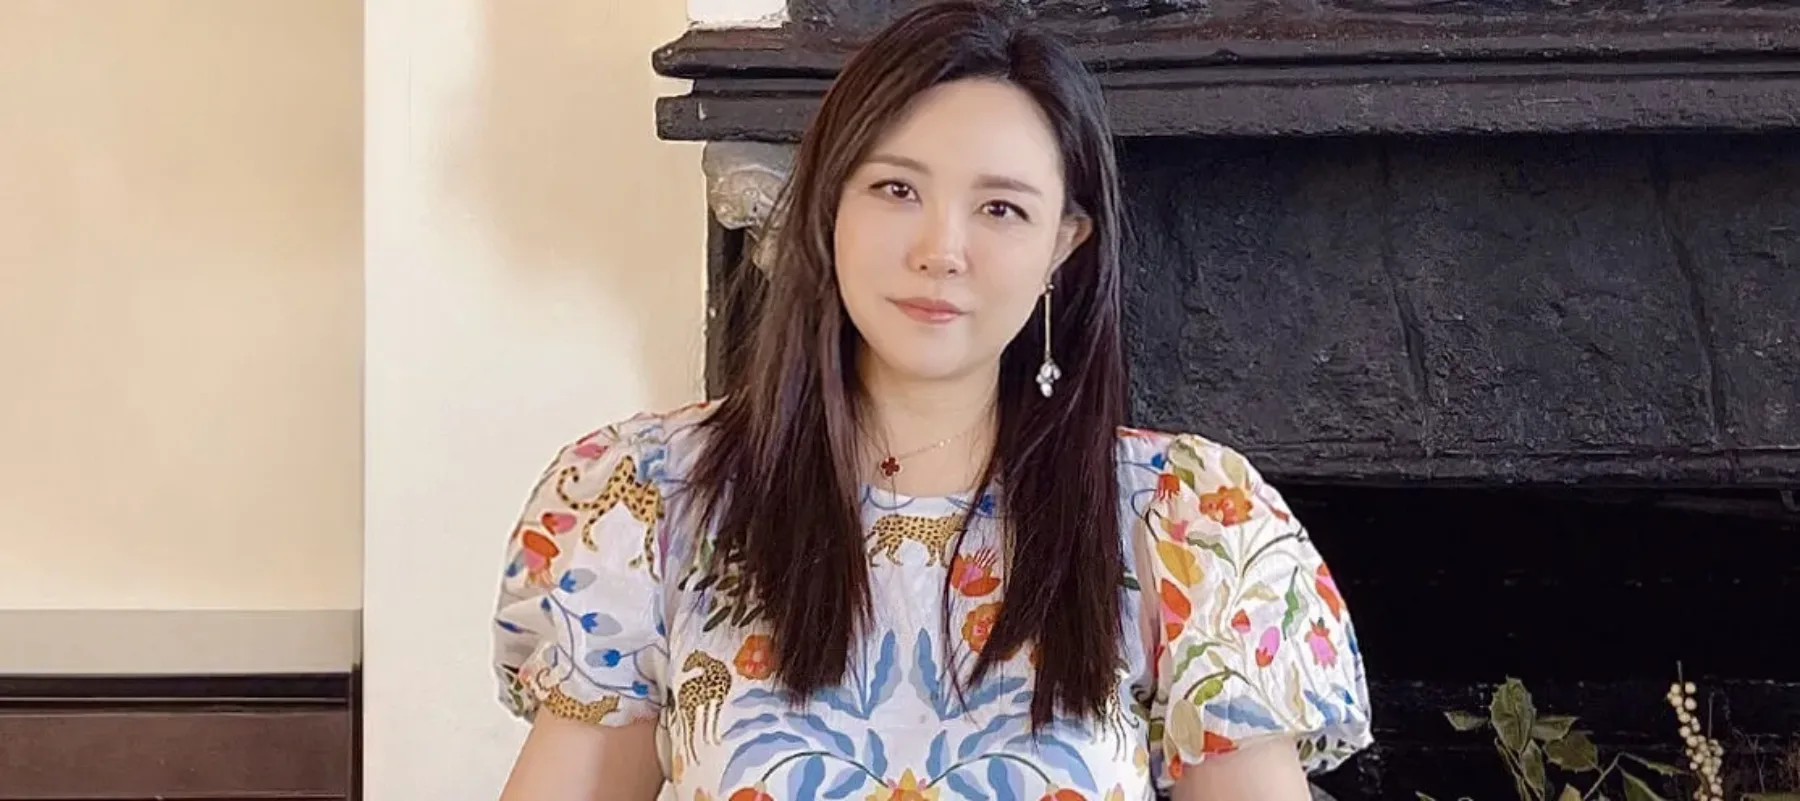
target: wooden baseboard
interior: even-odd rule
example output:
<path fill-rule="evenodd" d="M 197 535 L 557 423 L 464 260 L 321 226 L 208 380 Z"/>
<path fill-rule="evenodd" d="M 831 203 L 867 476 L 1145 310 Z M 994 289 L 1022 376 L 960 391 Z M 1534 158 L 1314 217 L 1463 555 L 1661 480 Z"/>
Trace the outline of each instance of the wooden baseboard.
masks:
<path fill-rule="evenodd" d="M 28 675 L 0 676 L 0 801 L 188 801 L 238 799 L 349 801 L 360 795 L 360 670 L 331 674 L 115 676 Z"/>

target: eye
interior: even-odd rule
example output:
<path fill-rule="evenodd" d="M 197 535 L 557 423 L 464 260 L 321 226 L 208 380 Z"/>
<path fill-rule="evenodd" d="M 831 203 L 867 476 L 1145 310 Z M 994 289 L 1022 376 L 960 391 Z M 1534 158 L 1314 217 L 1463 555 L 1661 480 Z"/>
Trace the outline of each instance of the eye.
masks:
<path fill-rule="evenodd" d="M 1024 221 L 1029 221 L 1029 216 L 1017 205 L 1003 201 L 991 201 L 983 206 L 983 212 L 997 219 L 1015 218 Z"/>
<path fill-rule="evenodd" d="M 887 180 L 873 184 L 873 189 L 896 200 L 908 201 L 916 197 L 915 189 L 904 183 L 894 180 Z"/>

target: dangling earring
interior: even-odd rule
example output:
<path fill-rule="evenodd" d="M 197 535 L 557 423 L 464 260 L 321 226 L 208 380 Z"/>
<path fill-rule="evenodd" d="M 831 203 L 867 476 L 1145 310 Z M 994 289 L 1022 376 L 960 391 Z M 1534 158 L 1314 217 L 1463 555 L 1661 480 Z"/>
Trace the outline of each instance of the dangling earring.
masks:
<path fill-rule="evenodd" d="M 1043 348 L 1043 360 L 1036 377 L 1036 381 L 1043 396 L 1049 398 L 1053 393 L 1053 385 L 1063 375 L 1052 356 L 1051 333 L 1052 326 L 1051 315 L 1051 293 L 1054 284 L 1047 284 L 1043 296 L 1044 305 L 1043 312 L 1044 327 Z"/>

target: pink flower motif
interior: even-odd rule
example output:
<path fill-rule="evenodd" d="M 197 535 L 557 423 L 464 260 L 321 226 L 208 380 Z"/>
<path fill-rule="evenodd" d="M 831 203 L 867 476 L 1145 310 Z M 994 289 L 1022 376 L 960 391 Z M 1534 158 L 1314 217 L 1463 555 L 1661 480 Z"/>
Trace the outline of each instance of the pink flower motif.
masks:
<path fill-rule="evenodd" d="M 560 534 L 571 530 L 577 522 L 574 515 L 564 512 L 544 512 L 540 519 L 541 524 L 553 534 Z"/>
<path fill-rule="evenodd" d="M 1312 623 L 1305 639 L 1312 651 L 1316 663 L 1325 667 L 1332 667 L 1337 663 L 1338 655 L 1329 638 L 1329 633 L 1324 624 L 1323 618 Z"/>
<path fill-rule="evenodd" d="M 1281 639 L 1279 630 L 1275 626 L 1271 626 L 1264 631 L 1261 637 L 1260 642 L 1255 652 L 1255 662 L 1260 667 L 1267 667 L 1272 663 L 1279 649 Z"/>
<path fill-rule="evenodd" d="M 599 458 L 606 453 L 607 449 L 606 445 L 596 442 L 589 442 L 579 443 L 573 450 L 573 454 L 585 460 L 594 460 Z"/>

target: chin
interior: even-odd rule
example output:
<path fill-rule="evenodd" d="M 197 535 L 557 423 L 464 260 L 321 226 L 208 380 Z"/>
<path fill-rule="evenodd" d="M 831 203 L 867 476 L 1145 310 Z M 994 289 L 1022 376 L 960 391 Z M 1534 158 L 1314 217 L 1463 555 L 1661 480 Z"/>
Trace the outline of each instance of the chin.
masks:
<path fill-rule="evenodd" d="M 962 354 L 944 352 L 940 349 L 931 349 L 916 347 L 903 349 L 895 348 L 881 348 L 870 346 L 868 356 L 878 361 L 881 366 L 898 378 L 919 381 L 939 381 L 955 379 L 969 374 L 973 367 Z"/>

